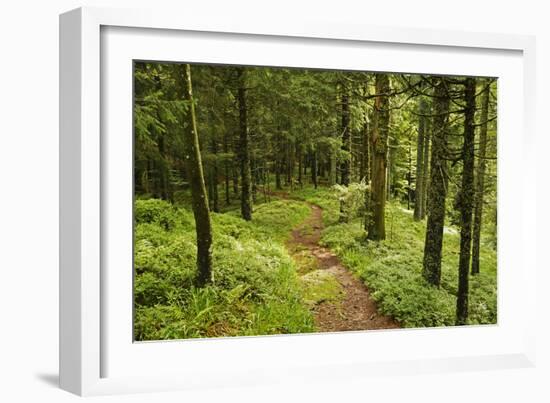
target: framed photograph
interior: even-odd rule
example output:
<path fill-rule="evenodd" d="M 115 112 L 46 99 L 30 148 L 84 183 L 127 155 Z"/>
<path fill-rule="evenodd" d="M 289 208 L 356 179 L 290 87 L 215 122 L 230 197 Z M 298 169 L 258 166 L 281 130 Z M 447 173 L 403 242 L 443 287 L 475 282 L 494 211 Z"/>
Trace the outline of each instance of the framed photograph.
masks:
<path fill-rule="evenodd" d="M 81 8 L 62 15 L 60 25 L 60 385 L 75 394 L 88 395 L 285 382 L 345 379 L 351 376 L 526 367 L 534 363 L 534 330 L 528 312 L 534 312 L 535 256 L 526 235 L 536 226 L 528 195 L 536 180 L 517 169 L 532 156 L 532 106 L 535 86 L 533 38 L 525 36 L 373 27 L 309 21 L 297 26 L 265 21 L 187 19 L 169 12 Z"/>

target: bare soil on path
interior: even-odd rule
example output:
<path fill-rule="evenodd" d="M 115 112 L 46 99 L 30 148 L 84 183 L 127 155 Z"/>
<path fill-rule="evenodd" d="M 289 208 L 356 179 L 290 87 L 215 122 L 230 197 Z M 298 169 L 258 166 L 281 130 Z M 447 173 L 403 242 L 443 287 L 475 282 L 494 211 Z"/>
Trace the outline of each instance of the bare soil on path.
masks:
<path fill-rule="evenodd" d="M 341 300 L 337 302 L 333 301 L 321 301 L 312 307 L 318 329 L 322 332 L 332 332 L 341 331 L 400 328 L 399 323 L 390 317 L 382 315 L 378 312 L 376 304 L 370 295 L 369 291 L 365 284 L 344 267 L 336 255 L 329 250 L 318 245 L 323 227 L 322 210 L 319 206 L 307 203 L 312 211 L 310 216 L 301 224 L 292 231 L 291 238 L 286 245 L 294 256 L 299 252 L 302 257 L 304 253 L 315 259 L 317 270 L 325 271 L 334 277 L 341 286 L 343 293 Z"/>

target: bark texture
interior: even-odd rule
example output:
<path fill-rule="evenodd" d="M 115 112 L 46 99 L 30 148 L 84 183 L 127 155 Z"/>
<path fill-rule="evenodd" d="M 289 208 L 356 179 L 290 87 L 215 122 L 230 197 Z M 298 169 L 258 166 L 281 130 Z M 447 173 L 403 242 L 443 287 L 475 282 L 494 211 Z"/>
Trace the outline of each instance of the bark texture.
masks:
<path fill-rule="evenodd" d="M 251 171 L 250 162 L 249 137 L 248 129 L 247 106 L 246 70 L 243 68 L 239 68 L 239 86 L 237 95 L 239 110 L 239 146 L 238 153 L 240 166 L 241 182 L 241 212 L 242 218 L 248 221 L 252 219 Z"/>
<path fill-rule="evenodd" d="M 460 238 L 459 277 L 457 299 L 456 324 L 463 325 L 467 323 L 468 311 L 469 278 L 471 251 L 472 227 L 472 218 L 474 191 L 474 156 L 475 126 L 474 122 L 476 105 L 475 100 L 476 82 L 475 78 L 467 78 L 465 85 L 465 120 L 463 149 L 462 152 L 463 164 L 462 183 L 460 197 L 461 227 Z"/>
<path fill-rule="evenodd" d="M 351 160 L 351 143 L 350 120 L 349 97 L 344 87 L 343 92 L 341 99 L 342 107 L 341 123 L 342 141 L 342 150 L 348 153 L 348 155 L 342 163 L 341 166 L 341 185 L 348 186 L 350 182 Z"/>
<path fill-rule="evenodd" d="M 441 275 L 441 259 L 445 213 L 445 205 L 447 190 L 447 167 L 446 156 L 447 144 L 446 135 L 450 102 L 448 93 L 447 82 L 444 77 L 435 77 L 433 81 L 434 87 L 434 110 L 430 172 L 430 184 L 427 203 L 428 214 L 423 263 L 423 276 L 431 284 L 439 286 Z"/>
<path fill-rule="evenodd" d="M 424 141 L 423 164 L 423 186 L 422 207 L 420 219 L 425 219 L 427 212 L 427 208 L 428 190 L 430 185 L 429 181 L 430 177 L 430 142 L 431 136 L 430 136 L 432 124 L 431 123 L 431 118 L 427 118 L 425 122 L 426 124 L 426 128 Z M 431 115 L 431 104 L 427 104 L 427 113 Z"/>
<path fill-rule="evenodd" d="M 203 286 L 212 281 L 212 229 L 205 183 L 198 138 L 195 109 L 193 97 L 191 78 L 191 68 L 189 64 L 181 66 L 182 72 L 184 79 L 183 98 L 188 102 L 189 106 L 187 121 L 183 131 L 184 135 L 185 154 L 186 166 L 190 184 L 192 197 L 192 205 L 196 226 L 197 248 L 197 266 L 198 270 L 197 281 L 197 286 Z"/>
<path fill-rule="evenodd" d="M 480 246 L 483 208 L 484 200 L 483 194 L 484 194 L 486 163 L 487 136 L 488 126 L 488 117 L 490 93 L 490 88 L 488 83 L 484 83 L 485 87 L 482 94 L 481 119 L 481 123 L 479 135 L 479 145 L 477 170 L 475 178 L 474 214 L 473 235 L 471 273 L 474 275 L 480 272 L 479 260 L 480 256 Z"/>
<path fill-rule="evenodd" d="M 427 104 L 425 98 L 420 98 L 418 105 L 419 119 L 417 143 L 417 161 L 415 194 L 414 219 L 419 220 L 423 219 L 424 197 L 424 168 L 425 170 L 424 161 L 424 144 L 426 140 L 426 124 Z"/>
<path fill-rule="evenodd" d="M 376 92 L 373 128 L 372 134 L 370 139 L 371 143 L 372 161 L 370 203 L 371 215 L 368 225 L 368 232 L 367 237 L 371 240 L 382 240 L 386 238 L 385 227 L 386 180 L 389 126 L 390 113 L 389 108 L 389 98 L 390 84 L 388 75 L 384 74 L 377 74 L 375 81 Z"/>

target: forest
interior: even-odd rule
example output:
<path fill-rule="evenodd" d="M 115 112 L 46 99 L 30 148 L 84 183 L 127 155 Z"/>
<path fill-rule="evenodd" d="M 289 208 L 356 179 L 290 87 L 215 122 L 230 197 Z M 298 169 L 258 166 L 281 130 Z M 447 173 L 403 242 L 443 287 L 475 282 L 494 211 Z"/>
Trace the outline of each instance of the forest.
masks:
<path fill-rule="evenodd" d="M 135 341 L 216 337 L 491 324 L 497 324 L 497 78 L 272 67 L 235 66 L 134 61 L 134 337 Z"/>

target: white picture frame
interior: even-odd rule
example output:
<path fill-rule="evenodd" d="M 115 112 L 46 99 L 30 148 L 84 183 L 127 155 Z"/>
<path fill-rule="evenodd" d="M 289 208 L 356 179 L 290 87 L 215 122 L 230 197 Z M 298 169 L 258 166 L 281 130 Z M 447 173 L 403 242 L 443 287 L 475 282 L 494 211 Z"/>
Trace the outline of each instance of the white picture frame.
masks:
<path fill-rule="evenodd" d="M 302 51 L 322 46 L 349 59 L 347 67 L 359 68 L 365 64 L 352 65 L 364 48 L 388 53 L 386 64 L 369 64 L 374 71 L 392 65 L 398 71 L 449 74 L 462 64 L 460 74 L 489 74 L 493 71 L 502 71 L 506 78 L 499 105 L 499 156 L 506 160 L 514 151 L 527 161 L 533 154 L 533 119 L 535 83 L 534 38 L 528 36 L 363 26 L 321 21 L 292 25 L 266 20 L 214 19 L 182 16 L 168 11 L 81 8 L 61 15 L 60 20 L 60 386 L 79 395 L 109 394 L 280 382 L 293 383 L 296 379 L 333 380 L 384 373 L 392 375 L 428 372 L 526 367 L 534 364 L 534 323 L 528 318 L 512 325 L 515 310 L 534 312 L 536 277 L 533 246 L 523 235 L 535 230 L 535 217 L 525 190 L 535 186 L 535 176 L 522 177 L 517 196 L 506 192 L 506 181 L 516 181 L 518 177 L 499 162 L 499 189 L 503 184 L 504 194 L 499 191 L 499 322 L 498 326 L 407 330 L 334 334 L 243 338 L 152 343 L 132 343 L 128 326 L 116 329 L 115 323 L 127 323 L 129 301 L 113 302 L 106 281 L 127 281 L 126 292 L 131 285 L 131 277 L 113 277 L 104 268 L 108 266 L 104 230 L 110 224 L 104 220 L 118 216 L 104 212 L 112 208 L 108 194 L 113 190 L 107 178 L 115 177 L 108 153 L 128 149 L 111 141 L 115 136 L 103 137 L 117 124 L 126 133 L 132 119 L 109 120 L 113 107 L 127 114 L 128 88 L 127 71 L 118 68 L 132 58 L 184 61 L 181 55 L 166 56 L 170 45 L 192 33 L 187 50 L 195 49 L 192 61 L 274 65 L 273 57 L 284 52 L 300 57 Z M 247 60 L 237 42 L 231 43 L 242 58 L 230 61 L 219 46 L 220 42 L 243 41 L 269 47 L 271 51 L 256 51 Z M 412 57 L 406 64 L 402 57 L 410 51 L 424 54 L 431 65 L 420 70 Z M 522 306 L 512 307 L 506 294 L 508 284 L 521 283 L 516 295 Z M 346 360 L 339 360 L 338 351 L 350 354 L 365 345 L 376 346 L 368 358 L 360 352 Z M 522 133 L 518 145 L 511 149 L 505 133 L 513 128 Z M 442 52 L 456 59 L 455 67 L 446 70 L 450 63 L 440 62 L 431 52 Z M 512 118 L 501 122 L 501 113 L 519 105 L 522 109 Z M 502 232 L 502 223 L 518 232 L 515 236 Z M 479 67 L 465 61 L 477 58 L 488 63 Z M 139 52 L 130 38 L 139 34 L 141 41 Z M 518 216 L 501 215 L 513 208 L 519 208 Z M 317 62 L 295 59 L 300 66 Z M 114 92 L 127 98 L 119 104 Z M 508 247 L 516 240 L 513 257 Z M 320 348 L 329 352 L 321 356 L 315 355 Z M 502 197 L 511 199 L 500 209 Z M 218 49 L 219 53 L 204 53 L 206 49 Z M 123 153 L 122 158 L 131 158 L 131 154 Z M 343 66 L 323 64 L 326 68 Z M 316 58 L 313 49 L 308 57 Z"/>

